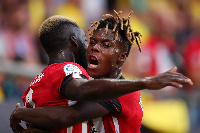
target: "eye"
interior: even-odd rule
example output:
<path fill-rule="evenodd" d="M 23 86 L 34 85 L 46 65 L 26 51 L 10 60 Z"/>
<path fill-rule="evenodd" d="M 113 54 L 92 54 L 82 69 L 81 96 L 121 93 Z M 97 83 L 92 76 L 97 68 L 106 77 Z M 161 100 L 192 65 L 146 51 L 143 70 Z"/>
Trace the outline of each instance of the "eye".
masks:
<path fill-rule="evenodd" d="M 106 48 L 108 48 L 112 46 L 108 43 L 103 43 L 103 47 Z"/>
<path fill-rule="evenodd" d="M 89 44 L 93 46 L 94 45 L 97 43 L 93 40 L 90 40 Z"/>

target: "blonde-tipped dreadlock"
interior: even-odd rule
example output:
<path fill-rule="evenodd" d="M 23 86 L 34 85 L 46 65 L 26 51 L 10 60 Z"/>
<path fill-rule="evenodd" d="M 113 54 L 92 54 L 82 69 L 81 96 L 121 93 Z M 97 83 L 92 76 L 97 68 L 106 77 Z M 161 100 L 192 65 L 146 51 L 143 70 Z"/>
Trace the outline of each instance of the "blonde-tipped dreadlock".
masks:
<path fill-rule="evenodd" d="M 94 31 L 98 29 L 99 28 L 106 28 L 106 35 L 108 31 L 108 29 L 112 29 L 113 33 L 114 31 L 116 35 L 115 37 L 115 40 L 117 40 L 118 36 L 119 33 L 124 34 L 127 39 L 131 45 L 134 45 L 134 41 L 135 41 L 138 47 L 140 52 L 142 52 L 141 47 L 140 45 L 141 41 L 142 34 L 139 32 L 133 32 L 130 25 L 130 18 L 133 11 L 130 12 L 127 18 L 121 18 L 120 16 L 122 13 L 122 11 L 117 12 L 114 10 L 116 17 L 111 16 L 113 15 L 107 14 L 103 15 L 105 18 L 99 21 L 92 22 L 90 28 L 88 30 L 89 32 L 91 28 L 94 27 L 91 31 L 89 35 L 92 36 Z M 129 48 L 129 50 L 128 53 L 130 50 Z"/>

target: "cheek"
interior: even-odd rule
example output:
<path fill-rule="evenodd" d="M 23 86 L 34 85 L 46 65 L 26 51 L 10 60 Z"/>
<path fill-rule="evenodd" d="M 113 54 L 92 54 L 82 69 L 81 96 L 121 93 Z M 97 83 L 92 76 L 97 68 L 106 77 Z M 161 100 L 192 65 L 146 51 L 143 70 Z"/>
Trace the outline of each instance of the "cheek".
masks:
<path fill-rule="evenodd" d="M 115 68 L 116 64 L 117 61 L 116 56 L 115 54 L 106 54 L 108 55 L 104 56 L 103 61 L 102 59 L 103 66 L 109 69 L 111 69 Z"/>
<path fill-rule="evenodd" d="M 110 64 L 116 64 L 117 62 L 117 60 L 119 56 L 119 49 L 111 49 L 110 51 L 109 49 L 107 53 L 106 51 L 106 56 L 104 56 L 106 61 L 107 59 L 109 63 L 110 61 Z"/>
<path fill-rule="evenodd" d="M 91 50 L 93 47 L 94 46 L 88 45 L 87 47 L 87 51 L 91 51 Z"/>

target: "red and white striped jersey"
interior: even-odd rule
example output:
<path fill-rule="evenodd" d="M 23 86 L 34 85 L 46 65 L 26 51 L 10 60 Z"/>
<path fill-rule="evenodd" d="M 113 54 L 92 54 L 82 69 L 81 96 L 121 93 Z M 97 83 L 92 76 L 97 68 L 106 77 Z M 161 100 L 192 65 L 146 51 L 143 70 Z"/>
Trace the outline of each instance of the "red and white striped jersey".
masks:
<path fill-rule="evenodd" d="M 117 98 L 119 102 L 121 105 L 122 110 L 120 114 L 112 114 L 110 113 L 102 117 L 97 118 L 89 121 L 90 129 L 90 133 L 140 133 L 141 122 L 142 120 L 143 115 L 143 111 L 141 97 L 139 90 L 135 92 Z"/>
<path fill-rule="evenodd" d="M 56 63 L 52 64 L 47 67 L 38 75 L 34 78 L 30 85 L 26 90 L 22 97 L 24 104 L 27 108 L 32 108 L 46 106 L 54 106 L 52 105 L 61 106 L 70 106 L 77 103 L 75 102 L 77 101 L 71 101 L 67 99 L 61 94 L 60 89 L 64 79 L 70 81 L 70 79 L 81 78 L 85 78 L 89 79 L 89 77 L 85 69 L 83 68 L 79 65 L 75 63 L 70 62 L 67 62 L 63 63 Z M 52 128 L 53 131 L 61 133 L 87 133 L 88 129 L 87 122 L 84 122 L 79 124 L 72 127 L 66 128 Z"/>

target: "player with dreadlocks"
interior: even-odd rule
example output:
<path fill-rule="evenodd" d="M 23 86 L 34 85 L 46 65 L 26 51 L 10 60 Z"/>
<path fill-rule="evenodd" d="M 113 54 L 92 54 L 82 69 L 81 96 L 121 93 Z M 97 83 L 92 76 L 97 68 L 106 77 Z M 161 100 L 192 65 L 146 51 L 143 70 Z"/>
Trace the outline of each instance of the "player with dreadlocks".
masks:
<path fill-rule="evenodd" d="M 72 72 L 72 74 L 68 73 L 67 77 L 63 76 L 62 84 L 56 84 L 58 88 L 52 87 L 48 81 L 48 88 L 44 88 L 47 89 L 52 88 L 52 91 L 59 96 L 72 100 L 83 101 L 86 102 L 78 102 L 70 107 L 54 106 L 39 107 L 34 109 L 18 107 L 11 116 L 11 126 L 14 131 L 19 131 L 19 119 L 41 127 L 68 127 L 82 122 L 86 120 L 91 120 L 88 122 L 89 126 L 89 131 L 92 133 L 98 132 L 99 133 L 114 133 L 118 132 L 125 133 L 136 133 L 140 132 L 140 126 L 143 114 L 140 94 L 139 90 L 146 89 L 150 89 L 157 90 L 169 85 L 180 88 L 183 83 L 192 84 L 191 80 L 179 73 L 176 73 L 176 67 L 171 70 L 153 77 L 137 79 L 132 79 L 128 80 L 123 78 L 121 68 L 129 53 L 132 44 L 136 42 L 141 52 L 141 49 L 139 43 L 141 35 L 139 32 L 132 32 L 130 25 L 130 15 L 126 18 L 120 18 L 121 12 L 116 13 L 116 17 L 109 15 L 105 15 L 105 19 L 92 23 L 93 30 L 91 32 L 90 42 L 87 51 L 87 71 L 90 76 L 94 78 L 94 80 L 89 80 L 84 79 L 85 76 Z M 75 57 L 81 57 L 76 55 L 82 54 L 84 58 L 84 52 L 79 51 L 82 44 L 79 44 L 84 36 L 80 27 L 69 25 L 73 26 L 67 30 L 65 25 L 60 27 L 58 24 L 59 30 L 63 32 L 64 36 L 62 37 L 69 37 L 69 42 L 62 38 L 61 39 L 69 43 L 68 46 L 59 47 L 58 51 L 52 51 L 48 52 L 51 61 L 60 63 L 51 65 L 68 64 L 69 61 L 73 62 Z M 87 126 L 83 124 L 78 126 L 83 128 L 78 131 L 74 131 L 74 128 L 71 127 L 67 129 L 67 133 L 88 133 Z M 63 57 L 63 52 L 59 51 L 65 51 L 66 57 L 61 60 L 58 58 L 54 58 L 54 56 Z M 74 34 L 70 38 L 70 32 L 74 33 L 74 30 L 81 34 Z M 53 29 L 52 34 L 61 35 L 56 32 Z M 55 73 L 52 77 L 60 78 Z M 49 44 L 55 44 L 52 39 Z M 61 41 L 58 37 L 55 41 Z M 70 69 L 64 69 L 65 73 Z M 88 102 L 85 101 L 94 101 L 94 103 Z M 69 47 L 71 47 L 72 52 L 71 53 Z M 101 102 L 101 101 L 109 100 L 106 102 Z M 41 86 L 41 82 L 37 83 Z M 61 62 L 66 61 L 65 63 Z"/>
<path fill-rule="evenodd" d="M 142 51 L 139 43 L 141 43 L 141 37 L 142 35 L 138 32 L 133 32 L 130 25 L 130 17 L 132 12 L 131 11 L 127 18 L 121 18 L 120 15 L 123 12 L 116 12 L 115 10 L 116 18 L 109 14 L 104 15 L 105 18 L 99 21 L 92 22 L 89 30 L 93 28 L 90 33 L 90 41 L 87 52 L 88 56 L 88 66 L 87 71 L 90 76 L 96 79 L 103 78 L 113 78 L 124 79 L 121 72 L 121 68 L 129 53 L 132 45 L 136 42 L 140 52 Z M 89 121 L 90 125 L 90 131 L 101 133 L 118 133 L 116 132 L 125 133 L 139 133 L 143 114 L 141 97 L 139 91 L 135 91 L 135 92 L 122 96 L 114 100 L 117 106 L 118 104 L 118 112 L 110 113 L 106 115 Z M 112 106 L 111 102 L 109 105 Z"/>

